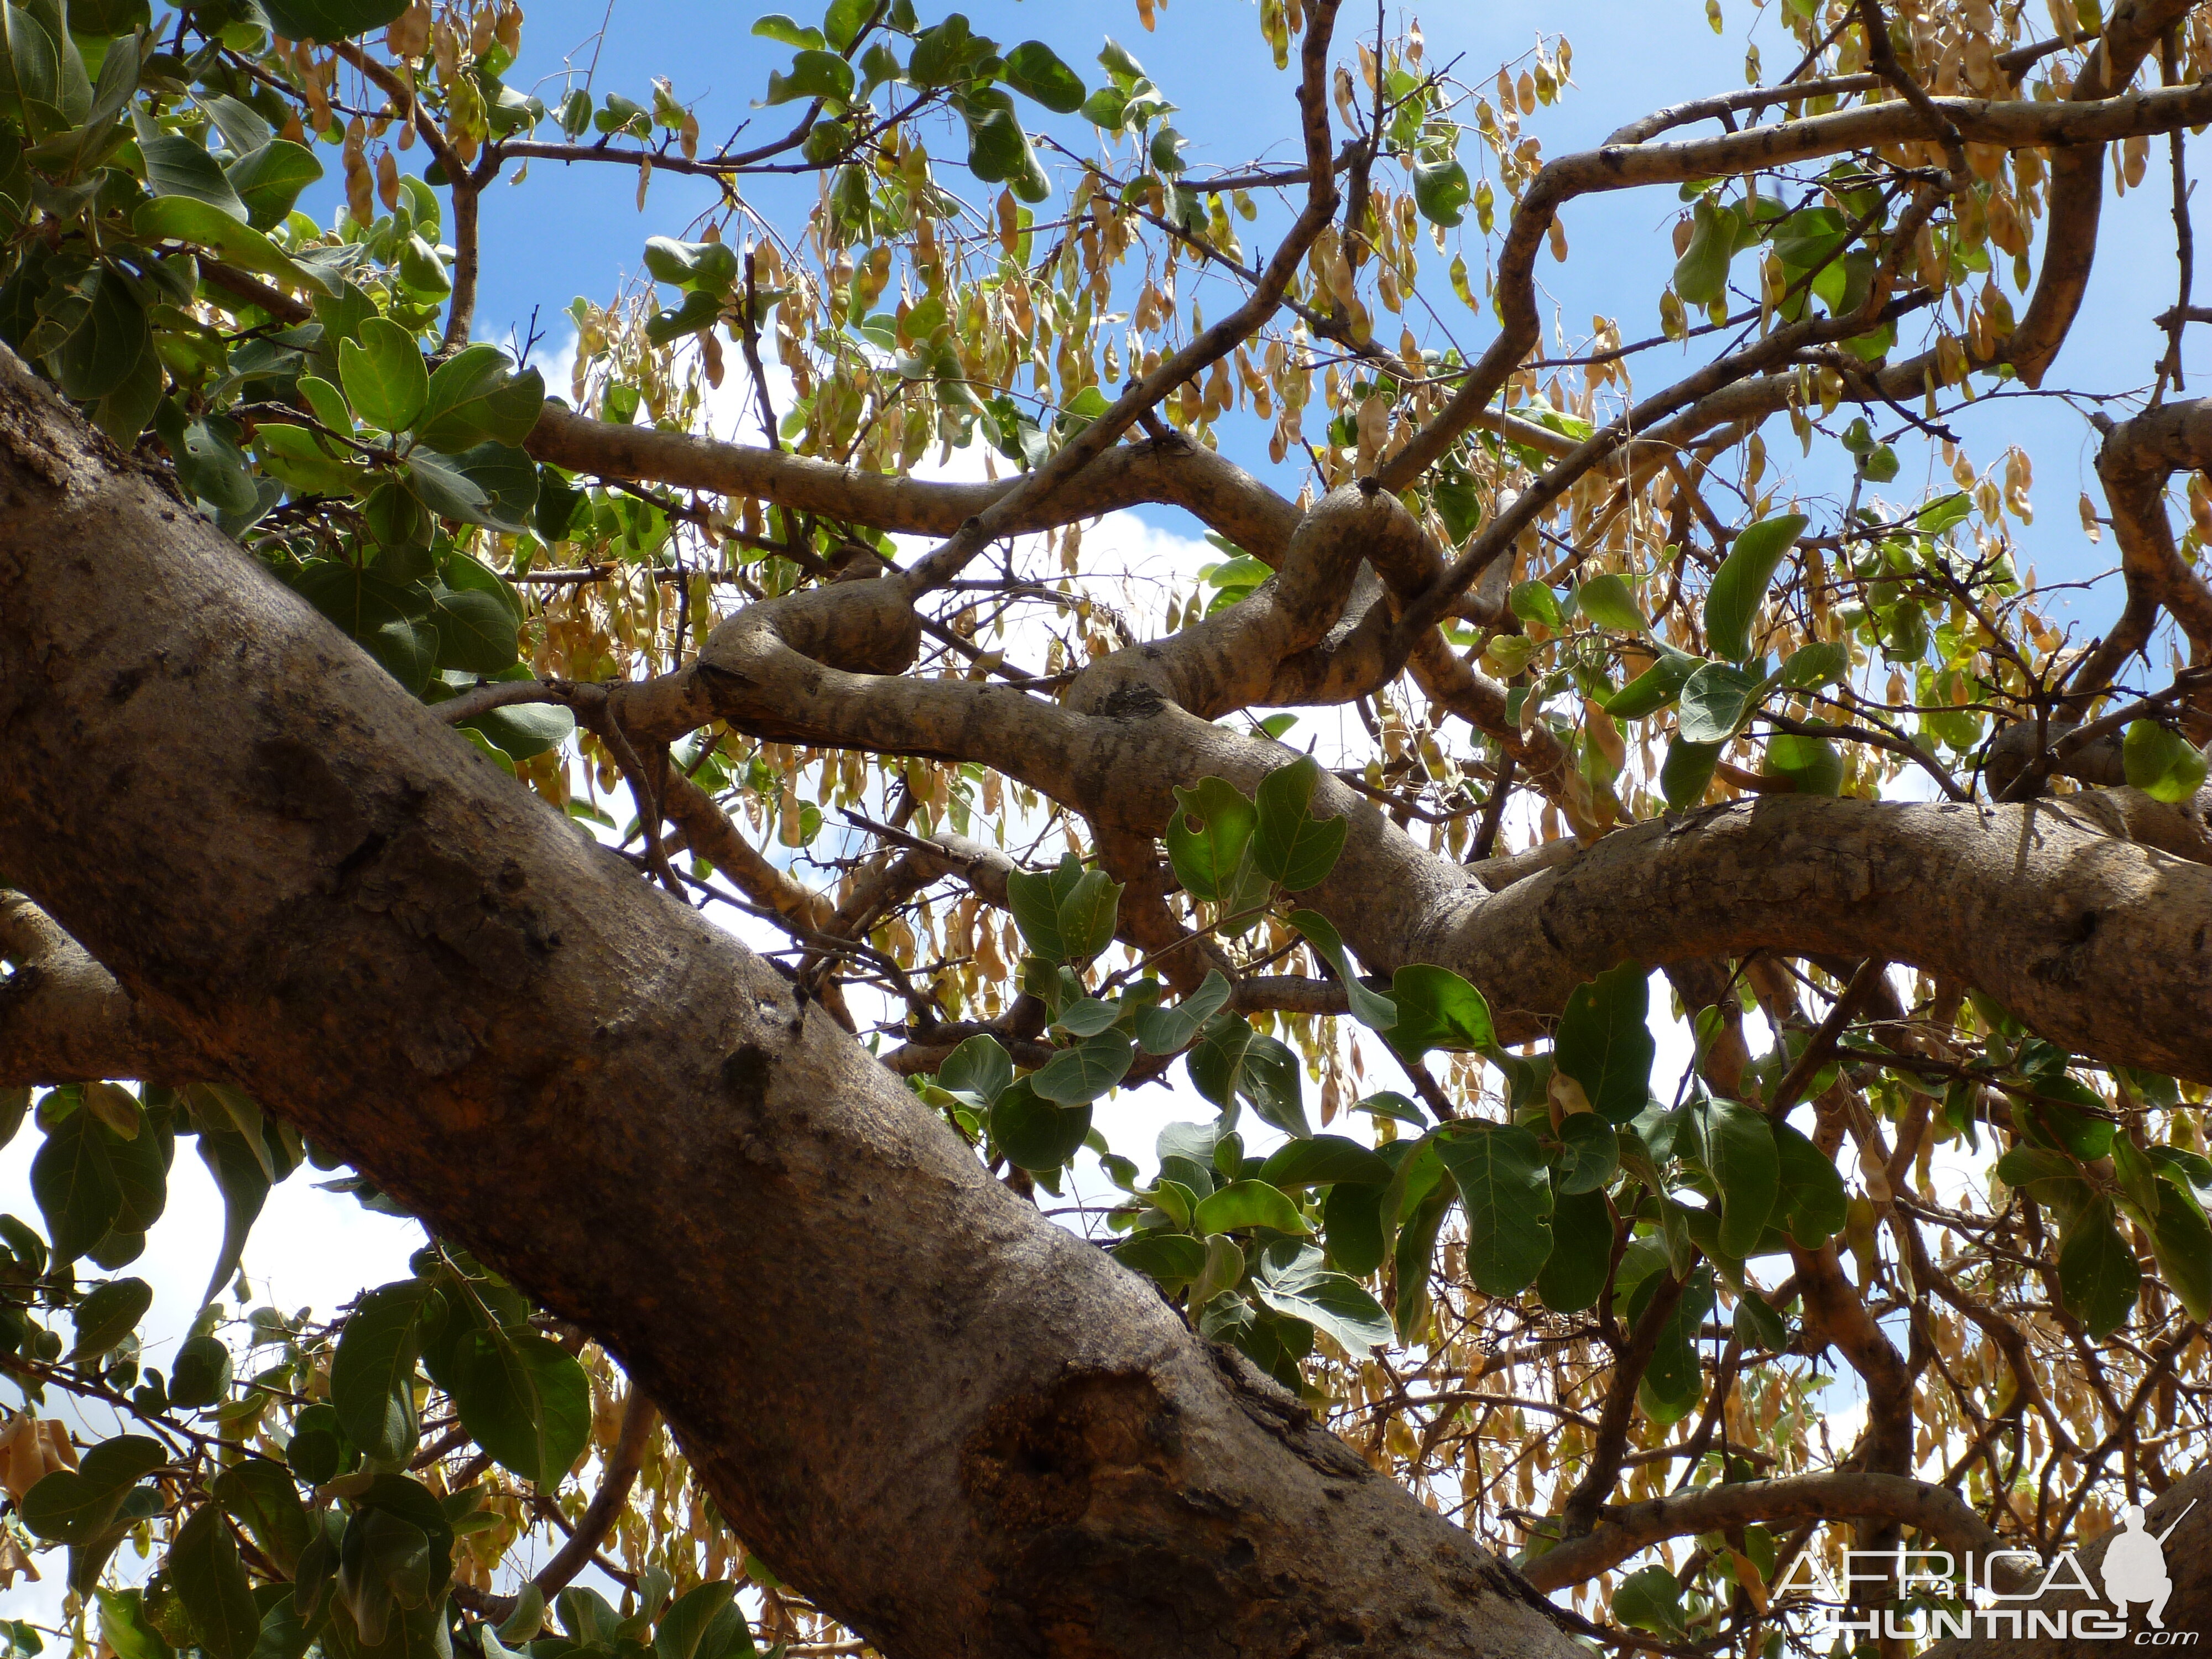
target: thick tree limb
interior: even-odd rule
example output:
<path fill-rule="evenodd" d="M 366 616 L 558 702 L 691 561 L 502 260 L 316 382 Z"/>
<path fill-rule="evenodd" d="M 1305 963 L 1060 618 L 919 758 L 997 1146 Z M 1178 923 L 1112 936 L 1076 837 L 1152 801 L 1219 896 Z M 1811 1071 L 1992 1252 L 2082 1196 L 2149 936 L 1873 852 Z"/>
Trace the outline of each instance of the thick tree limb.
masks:
<path fill-rule="evenodd" d="M 12 356 L 0 359 L 0 865 L 126 984 L 264 1101 L 608 1348 L 667 1416 L 695 1469 L 746 1543 L 851 1627 L 910 1659 L 986 1651 L 1184 1655 L 1195 1628 L 1248 1655 L 1572 1653 L 1521 1582 L 1248 1372 L 1206 1348 L 1150 1288 L 994 1182 L 946 1127 L 750 952 L 636 877 L 482 759 L 312 611 L 144 475 L 131 471 Z"/>
<path fill-rule="evenodd" d="M 0 956 L 15 969 L 0 981 L 0 1088 L 41 1086 L 112 1079 L 144 1079 L 172 1085 L 219 1078 L 186 1037 L 125 991 L 106 970 L 24 896 L 0 889 Z"/>
<path fill-rule="evenodd" d="M 1732 1529 L 1753 1522 L 1785 1522 L 1811 1520 L 1870 1519 L 1914 1527 L 1961 1554 L 1972 1550 L 1978 1558 L 2004 1545 L 1990 1526 L 1954 1493 L 1941 1486 L 1902 1476 L 1846 1471 L 1738 1482 L 1601 1509 L 1592 1532 L 1562 1543 L 1522 1567 L 1530 1582 L 1547 1592 L 1587 1581 L 1655 1543 L 1674 1537 Z"/>
<path fill-rule="evenodd" d="M 2212 592 L 2176 546 L 2164 499 L 2170 474 L 2212 465 L 2212 404 L 2195 400 L 2155 406 L 2127 421 L 2109 424 L 2097 458 L 2097 469 L 2106 491 L 2129 599 L 2121 620 L 2072 682 L 2073 688 L 2095 691 L 2111 684 L 2129 657 L 2146 644 L 2160 610 L 2171 614 L 2190 641 L 2194 661 L 2212 659 Z"/>

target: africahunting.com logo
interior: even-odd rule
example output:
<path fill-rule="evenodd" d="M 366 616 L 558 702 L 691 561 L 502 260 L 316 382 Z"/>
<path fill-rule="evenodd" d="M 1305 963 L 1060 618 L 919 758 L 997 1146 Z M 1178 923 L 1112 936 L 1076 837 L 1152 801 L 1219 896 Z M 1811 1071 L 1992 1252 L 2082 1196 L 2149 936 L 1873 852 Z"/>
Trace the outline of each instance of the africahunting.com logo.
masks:
<path fill-rule="evenodd" d="M 1810 1592 L 1826 1608 L 1829 1634 L 1835 1638 L 1923 1642 L 1946 1638 L 2127 1642 L 2144 1647 L 2194 1647 L 2201 1632 L 2167 1627 L 2164 1615 L 2173 1589 L 2165 1557 L 2165 1543 L 2195 1503 L 2193 1499 L 2162 1533 L 2149 1532 L 2142 1507 L 2129 1505 L 2096 1565 L 2101 1588 L 2074 1550 L 2063 1551 L 2048 1562 L 2029 1551 L 1999 1550 L 1960 1559 L 1943 1550 L 1848 1551 L 1838 1578 L 1810 1556 L 1802 1556 L 1776 1589 Z M 1892 1605 L 1869 1607 L 1859 1586 L 1885 1585 Z"/>

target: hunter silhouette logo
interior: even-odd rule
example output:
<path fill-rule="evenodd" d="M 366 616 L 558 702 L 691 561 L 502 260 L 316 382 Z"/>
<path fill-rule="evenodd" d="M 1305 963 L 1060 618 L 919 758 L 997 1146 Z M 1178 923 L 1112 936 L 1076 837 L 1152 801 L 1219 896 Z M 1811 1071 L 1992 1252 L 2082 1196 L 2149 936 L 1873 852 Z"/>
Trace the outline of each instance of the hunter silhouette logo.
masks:
<path fill-rule="evenodd" d="M 2163 1612 L 2173 1588 L 2166 1571 L 2164 1544 L 2182 1519 L 2179 1516 L 2163 1533 L 2154 1535 L 2146 1531 L 2144 1510 L 2132 1504 L 2123 1511 L 2123 1530 L 2110 1540 L 2102 1567 L 2106 1594 L 2122 1620 L 2127 1619 L 2131 1602 L 2148 1602 L 2148 1621 L 2154 1629 L 2164 1629 Z M 2185 1516 L 2193 1501 L 2181 1513 Z"/>
<path fill-rule="evenodd" d="M 1802 1556 L 1775 1589 L 1808 1589 L 1827 1604 L 1829 1632 L 1832 1637 L 1918 1641 L 1949 1638 L 1969 1639 L 1978 1632 L 1986 1639 L 2120 1640 L 2147 1647 L 2194 1647 L 2201 1632 L 2167 1630 L 2163 1617 L 2173 1588 L 2166 1567 L 2165 1544 L 2196 1504 L 2192 1499 L 2160 1533 L 2149 1532 L 2142 1507 L 2130 1504 L 2104 1549 L 2101 1596 L 2075 1551 L 2063 1551 L 2047 1563 L 2029 1551 L 2000 1550 L 1960 1559 L 1942 1550 L 1846 1551 L 1840 1580 L 1831 1577 L 1812 1556 Z M 1855 1606 L 1854 1586 L 1882 1584 L 1911 1607 Z M 2054 1591 L 2072 1591 L 2087 1604 L 2037 1605 Z M 2143 1607 L 2148 1627 L 2130 1634 L 2128 1623 L 2132 1607 Z M 1958 1600 L 1962 1586 L 1969 1599 L 1964 1606 Z"/>

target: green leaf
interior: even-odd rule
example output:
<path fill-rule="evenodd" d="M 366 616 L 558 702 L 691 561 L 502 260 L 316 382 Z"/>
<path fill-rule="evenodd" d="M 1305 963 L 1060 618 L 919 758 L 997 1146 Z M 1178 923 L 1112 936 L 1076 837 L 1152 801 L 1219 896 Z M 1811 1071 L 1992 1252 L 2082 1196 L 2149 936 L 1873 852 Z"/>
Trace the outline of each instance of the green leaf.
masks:
<path fill-rule="evenodd" d="M 1919 533 L 1932 537 L 1938 536 L 1963 522 L 1972 513 L 1972 501 L 1969 495 L 1962 491 L 1944 495 L 1923 506 L 1916 515 L 1915 525 Z"/>
<path fill-rule="evenodd" d="M 1536 1279 L 1537 1293 L 1546 1307 L 1555 1313 L 1578 1312 L 1595 1306 L 1602 1292 L 1614 1243 L 1614 1225 L 1604 1194 L 1599 1190 L 1567 1191 L 1562 1188 L 1556 1199 L 1553 1219 L 1553 1244 Z M 1567 1122 L 1591 1121 L 1589 1114 L 1576 1114 Z"/>
<path fill-rule="evenodd" d="M 1788 1327 L 1781 1314 L 1760 1295 L 1748 1289 L 1737 1300 L 1734 1322 L 1737 1335 L 1745 1348 L 1752 1350 L 1764 1349 L 1778 1352 L 1786 1349 L 1790 1340 Z"/>
<path fill-rule="evenodd" d="M 1681 1637 L 1687 1634 L 1680 1606 L 1681 1586 L 1674 1574 L 1663 1565 L 1654 1565 L 1629 1575 L 1616 1587 L 1609 1601 L 1609 1612 L 1617 1622 L 1664 1635 Z"/>
<path fill-rule="evenodd" d="M 1385 1186 L 1395 1174 L 1388 1162 L 1371 1150 L 1344 1137 L 1324 1134 L 1292 1140 L 1268 1157 L 1256 1178 L 1281 1189 L 1346 1183 Z"/>
<path fill-rule="evenodd" d="M 245 270 L 276 276 L 295 288 L 307 288 L 334 295 L 338 285 L 329 276 L 292 259 L 266 236 L 244 222 L 243 213 L 235 218 L 217 208 L 187 197 L 171 196 L 143 202 L 131 212 L 132 228 L 139 238 L 155 241 L 171 240 L 201 247 Z"/>
<path fill-rule="evenodd" d="M 1811 690 L 1842 679 L 1849 672 L 1849 647 L 1840 642 L 1817 642 L 1794 651 L 1781 666 L 1780 684 L 1790 690 Z"/>
<path fill-rule="evenodd" d="M 1696 668 L 1684 685 L 1680 696 L 1678 741 L 1699 744 L 1721 744 L 1731 738 L 1747 721 L 1764 686 L 1761 681 L 1726 663 L 1707 662 Z"/>
<path fill-rule="evenodd" d="M 1400 1054 L 1412 1059 L 1438 1048 L 1459 1052 L 1480 1052 L 1496 1047 L 1494 1027 L 1486 1000 L 1472 984 L 1451 970 L 1433 964 L 1413 963 L 1401 966 L 1393 975 L 1391 999 L 1397 1011 L 1396 1023 L 1384 1036 Z"/>
<path fill-rule="evenodd" d="M 263 9 L 276 34 L 297 41 L 331 42 L 363 34 L 387 25 L 406 9 L 410 0 L 259 0 Z"/>
<path fill-rule="evenodd" d="M 99 1605 L 99 1627 L 102 1642 L 120 1659 L 173 1659 L 170 1645 L 154 1627 L 144 1612 L 143 1593 L 140 1589 L 112 1590 L 101 1587 L 94 1591 Z"/>
<path fill-rule="evenodd" d="M 1120 1082 L 1132 1065 L 1135 1050 L 1129 1038 L 1110 1029 L 1089 1037 L 1073 1046 L 1060 1050 L 1028 1079 L 1039 1097 L 1064 1105 L 1082 1105 L 1106 1093 Z"/>
<path fill-rule="evenodd" d="M 1739 660 L 1752 655 L 1750 632 L 1772 577 L 1808 520 L 1802 515 L 1791 514 L 1768 518 L 1748 526 L 1736 535 L 1729 554 L 1713 579 L 1704 611 L 1709 645 L 1717 655 Z"/>
<path fill-rule="evenodd" d="M 1307 1235 L 1311 1229 L 1294 1201 L 1279 1189 L 1260 1180 L 1237 1180 L 1200 1200 L 1194 1215 L 1193 1228 L 1202 1235 L 1261 1229 L 1297 1236 Z"/>
<path fill-rule="evenodd" d="M 167 1391 L 171 1407 L 195 1411 L 221 1403 L 226 1397 L 233 1382 L 233 1361 L 228 1348 L 215 1337 L 197 1334 L 180 1343 L 173 1355 Z"/>
<path fill-rule="evenodd" d="M 2212 1230 L 2203 1212 L 2181 1186 L 2160 1176 L 2155 1179 L 2160 1201 L 2149 1229 L 2154 1252 L 2162 1278 L 2192 1319 L 2202 1322 L 2212 1316 Z"/>
<path fill-rule="evenodd" d="M 2058 1273 L 2064 1305 L 2081 1322 L 2092 1338 L 2100 1340 L 2124 1324 L 2137 1299 L 2142 1272 L 2134 1251 L 2117 1225 L 2112 1200 L 2100 1196 L 2090 1202 L 2068 1229 L 2058 1257 Z"/>
<path fill-rule="evenodd" d="M 147 116 L 136 115 L 138 144 L 145 162 L 147 183 L 156 198 L 182 197 L 204 204 L 240 222 L 248 222 L 248 210 L 219 164 L 201 143 L 165 131 Z"/>
<path fill-rule="evenodd" d="M 936 1086 L 966 1101 L 980 1110 L 988 1110 L 1013 1080 L 1012 1061 L 1004 1046 L 988 1033 L 969 1037 L 951 1052 L 936 1073 Z"/>
<path fill-rule="evenodd" d="M 1216 1016 L 1202 1026 L 1198 1042 L 1187 1057 L 1186 1065 L 1191 1082 L 1203 1097 L 1224 1111 L 1234 1103 L 1244 1054 L 1255 1036 L 1251 1025 L 1242 1018 L 1232 1013 Z"/>
<path fill-rule="evenodd" d="M 1254 803 L 1221 778 L 1206 776 L 1193 788 L 1175 788 L 1179 810 L 1171 816 L 1164 837 L 1171 865 L 1180 882 L 1194 899 L 1228 905 L 1265 902 L 1264 884 L 1249 878 L 1248 856 L 1258 817 Z"/>
<path fill-rule="evenodd" d="M 1166 1056 L 1179 1052 L 1189 1043 L 1206 1021 L 1229 1003 L 1232 988 L 1218 969 L 1210 969 L 1199 988 L 1171 1007 L 1152 1006 L 1138 1012 L 1133 1022 L 1134 1036 L 1147 1054 Z"/>
<path fill-rule="evenodd" d="M 1057 113 L 1071 115 L 1081 108 L 1086 94 L 1082 81 L 1042 42 L 1032 40 L 1019 44 L 1006 53 L 1002 77 L 1007 84 Z"/>
<path fill-rule="evenodd" d="M 1802 1248 L 1815 1249 L 1844 1227 L 1847 1212 L 1847 1194 L 1836 1166 L 1805 1135 L 1784 1121 L 1770 1121 L 1767 1126 L 1775 1147 L 1778 1191 L 1773 1219 L 1784 1227 Z"/>
<path fill-rule="evenodd" d="M 1123 1265 L 1152 1278 L 1170 1293 L 1181 1290 L 1199 1278 L 1206 1265 L 1206 1249 L 1203 1242 L 1185 1233 L 1154 1231 L 1138 1235 L 1113 1248 L 1110 1254 Z"/>
<path fill-rule="evenodd" d="M 1637 719 L 1654 714 L 1673 703 L 1692 673 L 1703 665 L 1702 659 L 1664 647 L 1657 661 L 1602 702 L 1607 713 L 1618 719 Z"/>
<path fill-rule="evenodd" d="M 429 377 L 424 359 L 414 336 L 387 319 L 375 316 L 362 323 L 357 339 L 340 340 L 338 348 L 341 379 L 349 404 L 364 421 L 389 433 L 410 428 L 426 407 Z"/>
<path fill-rule="evenodd" d="M 23 1495 L 18 1514 L 30 1533 L 49 1541 L 84 1547 L 108 1531 L 126 1494 L 148 1474 L 167 1464 L 167 1451 L 159 1442 L 143 1436 L 126 1436 L 101 1442 L 85 1454 L 78 1470 L 56 1469 L 43 1476 Z"/>
<path fill-rule="evenodd" d="M 296 143 L 273 137 L 232 162 L 224 171 L 225 177 L 246 210 L 249 225 L 265 232 L 284 222 L 303 191 L 323 178 L 325 169 L 311 151 Z"/>
<path fill-rule="evenodd" d="M 2123 761 L 2126 783 L 2162 802 L 2177 803 L 2191 799 L 2205 782 L 2209 769 L 2204 754 L 2181 735 L 2153 720 L 2136 720 L 2127 726 L 2123 742 Z"/>
<path fill-rule="evenodd" d="M 1294 911 L 1288 920 L 1334 970 L 1346 990 L 1351 1012 L 1361 1023 L 1377 1031 L 1389 1031 L 1397 1024 L 1398 1012 L 1395 1003 L 1389 997 L 1367 988 L 1353 969 L 1340 937 L 1333 924 L 1317 912 L 1303 908 Z"/>
<path fill-rule="evenodd" d="M 217 1476 L 210 1491 L 224 1510 L 244 1527 L 261 1553 L 286 1574 L 293 1574 L 311 1536 L 309 1518 L 300 1500 L 291 1471 L 284 1465 L 262 1456 L 246 1456 Z"/>
<path fill-rule="evenodd" d="M 35 137 L 42 137 L 69 126 L 61 109 L 63 74 L 60 47 L 55 38 L 27 9 L 9 3 L 0 15 L 5 34 L 0 34 L 0 115 L 18 119 Z"/>
<path fill-rule="evenodd" d="M 448 1364 L 447 1388 L 465 1426 L 485 1452 L 516 1475 L 549 1492 L 556 1488 L 588 1443 L 591 1423 L 590 1384 L 580 1364 L 556 1343 L 532 1331 L 513 1332 L 480 1326 L 466 1333 L 454 1348 Z"/>
<path fill-rule="evenodd" d="M 1009 907 L 1031 952 L 1049 962 L 1087 962 L 1111 943 L 1121 888 L 1102 871 L 1085 871 L 1070 853 L 1053 872 L 1042 873 L 1017 871 L 1008 877 Z"/>
<path fill-rule="evenodd" d="M 111 1280 L 91 1290 L 73 1311 L 76 1338 L 68 1358 L 72 1364 L 98 1358 L 110 1352 L 134 1331 L 152 1301 L 152 1288 L 137 1277 Z"/>
<path fill-rule="evenodd" d="M 754 36 L 769 39 L 795 48 L 820 51 L 829 44 L 822 30 L 802 26 L 786 14 L 769 14 L 755 21 L 750 32 Z"/>
<path fill-rule="evenodd" d="M 336 561 L 319 561 L 305 565 L 291 580 L 295 589 L 358 643 L 403 685 L 419 696 L 434 667 L 438 634 L 428 620 L 427 597 Z"/>
<path fill-rule="evenodd" d="M 1472 187 L 1464 165 L 1453 156 L 1426 160 L 1417 155 L 1413 167 L 1415 204 L 1421 216 L 1445 229 L 1460 226 L 1472 196 Z"/>
<path fill-rule="evenodd" d="M 544 377 L 534 368 L 516 372 L 504 351 L 488 344 L 471 345 L 439 367 L 430 377 L 415 429 L 422 442 L 445 453 L 458 454 L 485 441 L 519 447 L 536 426 L 544 403 Z"/>
<path fill-rule="evenodd" d="M 1317 820 L 1307 811 L 1321 774 L 1318 763 L 1310 756 L 1271 772 L 1260 784 L 1256 799 L 1257 814 L 1251 843 L 1254 863 L 1261 872 L 1292 893 L 1318 887 L 1334 866 L 1348 832 L 1348 822 L 1341 818 Z"/>
<path fill-rule="evenodd" d="M 1674 287 L 1685 305 L 1707 307 L 1723 298 L 1741 221 L 1708 198 L 1701 198 L 1694 206 L 1692 238 L 1674 266 Z"/>
<path fill-rule="evenodd" d="M 1303 1066 L 1297 1054 L 1274 1037 L 1255 1034 L 1246 1047 L 1237 1076 L 1237 1091 L 1263 1120 L 1298 1139 L 1312 1133 L 1303 1108 Z"/>
<path fill-rule="evenodd" d="M 1620 1169 L 1620 1137 L 1616 1131 L 1596 1113 L 1576 1112 L 1565 1116 L 1559 1131 L 1563 1151 L 1554 1188 L 1562 1197 L 1602 1191 Z"/>
<path fill-rule="evenodd" d="M 1042 1098 L 1024 1077 L 1006 1088 L 990 1109 L 990 1133 L 1001 1152 L 1018 1168 L 1045 1173 L 1065 1166 L 1081 1147 L 1091 1125 L 1091 1108 L 1086 1104 L 1066 1108 Z"/>
<path fill-rule="evenodd" d="M 1478 1289 L 1492 1297 L 1514 1297 L 1534 1282 L 1553 1247 L 1553 1192 L 1540 1145 L 1529 1129 L 1510 1125 L 1462 1121 L 1437 1131 L 1434 1141 L 1437 1153 L 1458 1185 L 1468 1218 L 1468 1273 Z"/>
<path fill-rule="evenodd" d="M 1379 1212 L 1385 1188 L 1341 1182 L 1328 1189 L 1322 1208 L 1322 1228 L 1328 1259 L 1346 1273 L 1362 1276 L 1376 1271 L 1388 1256 Z"/>
<path fill-rule="evenodd" d="M 1721 1211 L 1719 1241 L 1723 1252 L 1739 1260 L 1753 1255 L 1777 1205 L 1781 1180 L 1778 1140 L 1766 1119 L 1756 1110 L 1735 1102 L 1714 1097 L 1694 1107 L 1705 1168 L 1718 1191 Z"/>
<path fill-rule="evenodd" d="M 1559 1070 L 1579 1084 L 1596 1114 L 1613 1125 L 1628 1122 L 1644 1109 L 1656 1046 L 1647 1027 L 1648 972 L 1633 962 L 1619 964 L 1571 994 L 1556 1032 L 1553 1060 Z"/>
<path fill-rule="evenodd" d="M 179 1528 L 167 1558 L 167 1569 L 189 1615 L 200 1647 L 213 1659 L 251 1659 L 261 1628 L 260 1613 L 234 1540 L 217 1504 L 207 1503 Z"/>
<path fill-rule="evenodd" d="M 1391 1341 L 1393 1326 L 1386 1312 L 1365 1289 L 1346 1273 L 1330 1269 L 1322 1251 L 1310 1246 L 1285 1242 L 1270 1245 L 1262 1254 L 1260 1271 L 1254 1278 L 1253 1293 L 1265 1306 L 1285 1316 L 1303 1321 L 1326 1333 L 1355 1359 Z"/>
<path fill-rule="evenodd" d="M 121 1213 L 122 1191 L 108 1153 L 109 1132 L 88 1111 L 80 1109 L 51 1128 L 30 1169 L 31 1190 L 44 1218 L 56 1266 L 74 1261 L 103 1238 Z"/>
<path fill-rule="evenodd" d="M 1823 737 L 1777 733 L 1768 739 L 1765 770 L 1767 775 L 1789 779 L 1799 794 L 1834 797 L 1839 794 L 1844 775 L 1842 755 L 1833 742 Z"/>
<path fill-rule="evenodd" d="M 83 320 L 51 356 L 50 362 L 67 395 L 87 403 L 100 398 L 128 381 L 149 348 L 150 336 L 145 309 L 126 281 L 117 271 L 103 270 L 96 274 Z"/>
<path fill-rule="evenodd" d="M 418 1433 L 413 1395 L 413 1376 L 422 1342 L 422 1316 L 432 1287 L 426 1279 L 410 1279 L 374 1290 L 361 1297 L 338 1340 L 331 1369 L 331 1402 L 349 1439 L 368 1455 L 395 1462 L 405 1459 L 415 1445 Z"/>
<path fill-rule="evenodd" d="M 518 662 L 518 629 L 515 618 L 501 599 L 487 592 L 440 587 L 434 598 L 430 619 L 438 630 L 437 667 L 481 675 L 496 674 Z"/>
<path fill-rule="evenodd" d="M 797 52 L 788 74 L 769 73 L 765 103 L 770 106 L 803 99 L 824 99 L 842 104 L 850 100 L 855 83 L 852 66 L 833 52 L 810 46 Z"/>
<path fill-rule="evenodd" d="M 1601 627 L 1618 632 L 1644 634 L 1649 629 L 1627 584 L 1618 574 L 1604 573 L 1587 580 L 1577 590 L 1577 609 Z"/>
<path fill-rule="evenodd" d="M 1662 789 L 1670 809 L 1680 811 L 1695 805 L 1703 799 L 1716 769 L 1723 745 L 1717 743 L 1692 743 L 1677 735 L 1671 742 L 1661 771 Z"/>

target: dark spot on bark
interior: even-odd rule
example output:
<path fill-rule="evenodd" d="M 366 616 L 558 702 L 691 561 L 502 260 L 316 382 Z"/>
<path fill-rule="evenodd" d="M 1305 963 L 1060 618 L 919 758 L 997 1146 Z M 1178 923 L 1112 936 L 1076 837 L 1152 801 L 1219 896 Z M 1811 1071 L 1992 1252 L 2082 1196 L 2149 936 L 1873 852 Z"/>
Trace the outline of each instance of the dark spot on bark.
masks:
<path fill-rule="evenodd" d="M 152 671 L 150 665 L 142 664 L 125 670 L 117 674 L 111 682 L 107 692 L 107 700 L 112 704 L 121 704 L 133 696 Z"/>
<path fill-rule="evenodd" d="M 1156 717 L 1167 707 L 1159 691 L 1148 684 L 1139 683 L 1120 687 L 1106 696 L 1100 711 L 1109 717 L 1121 719 L 1138 719 Z"/>
<path fill-rule="evenodd" d="M 767 1054 L 757 1045 L 749 1043 L 742 1045 L 726 1059 L 720 1070 L 724 1089 L 734 1097 L 737 1104 L 749 1113 L 758 1114 L 764 1107 L 772 1072 Z"/>
<path fill-rule="evenodd" d="M 357 871 L 379 856 L 388 844 L 388 837 L 380 833 L 372 833 L 339 862 L 334 872 L 334 885 L 342 885 Z"/>
<path fill-rule="evenodd" d="M 1070 1376 L 1049 1391 L 1005 1400 L 994 1408 L 963 1458 L 963 1485 L 980 1506 L 991 1512 L 998 1528 L 1014 1533 L 1077 1523 L 1099 1498 L 1099 1484 L 1150 1477 L 1173 1484 L 1179 1450 L 1173 1413 L 1149 1378 L 1141 1373 L 1095 1372 Z"/>
<path fill-rule="evenodd" d="M 510 895 L 521 891 L 527 884 L 527 875 L 518 860 L 509 858 L 503 862 L 497 878 L 497 884 L 501 892 Z"/>

